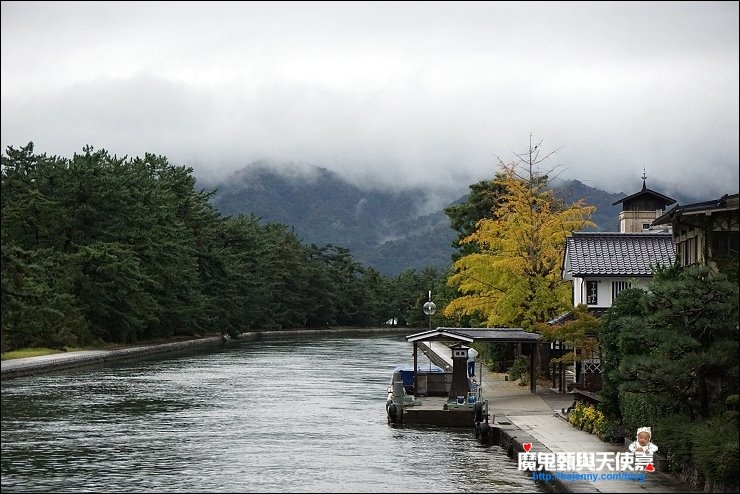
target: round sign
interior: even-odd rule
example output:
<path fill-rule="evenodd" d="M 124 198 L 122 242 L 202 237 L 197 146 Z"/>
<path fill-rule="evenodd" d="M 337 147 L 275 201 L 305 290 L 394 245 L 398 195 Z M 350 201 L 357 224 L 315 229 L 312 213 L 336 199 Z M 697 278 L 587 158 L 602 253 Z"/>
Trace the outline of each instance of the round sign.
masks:
<path fill-rule="evenodd" d="M 423 306 L 423 312 L 427 315 L 433 315 L 436 310 L 436 306 L 433 302 L 429 301 L 431 302 L 426 302 Z"/>

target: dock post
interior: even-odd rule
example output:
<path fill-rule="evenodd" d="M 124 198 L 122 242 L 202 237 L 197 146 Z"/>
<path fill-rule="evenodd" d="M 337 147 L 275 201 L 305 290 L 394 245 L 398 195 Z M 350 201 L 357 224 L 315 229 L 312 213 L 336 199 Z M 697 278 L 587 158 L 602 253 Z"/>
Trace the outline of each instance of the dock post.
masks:
<path fill-rule="evenodd" d="M 483 366 L 483 358 L 481 358 L 479 362 L 479 366 L 478 379 L 479 380 L 478 387 L 478 394 L 477 398 L 479 401 L 482 396 L 482 380 L 483 374 L 482 370 Z"/>
<path fill-rule="evenodd" d="M 419 379 L 418 372 L 418 359 L 417 342 L 413 342 L 413 355 L 414 389 L 415 396 L 418 392 L 418 377 Z"/>
<path fill-rule="evenodd" d="M 530 390 L 532 394 L 536 393 L 536 374 L 537 376 L 536 367 L 536 363 L 538 362 L 537 355 L 537 351 L 538 347 L 537 343 L 531 343 L 532 347 L 530 354 Z"/>

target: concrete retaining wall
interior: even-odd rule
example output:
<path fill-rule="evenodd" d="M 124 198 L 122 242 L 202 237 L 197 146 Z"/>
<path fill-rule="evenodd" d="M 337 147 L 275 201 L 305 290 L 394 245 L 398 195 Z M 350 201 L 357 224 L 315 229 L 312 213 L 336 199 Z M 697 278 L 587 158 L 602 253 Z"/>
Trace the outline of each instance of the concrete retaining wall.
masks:
<path fill-rule="evenodd" d="M 512 460 L 518 461 L 518 454 L 525 451 L 523 445 L 526 443 L 531 443 L 531 450 L 541 452 L 550 450 L 532 436 L 513 425 L 493 424 L 491 430 L 491 444 L 500 446 Z M 561 493 L 567 493 L 574 492 L 571 487 L 566 487 L 565 483 L 556 478 L 546 482 L 538 483 L 545 488 L 548 492 Z M 547 472 L 543 470 L 540 472 Z"/>
<path fill-rule="evenodd" d="M 187 351 L 200 347 L 223 345 L 221 336 L 163 344 L 135 347 L 113 350 L 83 351 L 17 359 L 3 361 L 0 371 L 2 379 L 7 379 L 66 369 L 97 365 L 112 362 L 135 359 L 163 353 Z"/>
<path fill-rule="evenodd" d="M 74 368 L 99 365 L 111 362 L 141 358 L 164 353 L 177 353 L 192 350 L 196 348 L 227 344 L 234 341 L 255 340 L 267 336 L 271 337 L 282 336 L 290 337 L 299 334 L 339 334 L 343 335 L 356 334 L 373 334 L 377 333 L 392 334 L 410 334 L 414 332 L 414 328 L 322 328 L 320 329 L 293 329 L 249 332 L 241 334 L 237 340 L 226 337 L 217 336 L 155 345 L 147 345 L 114 350 L 95 350 L 63 353 L 34 357 L 7 360 L 0 362 L 0 374 L 3 379 L 7 379 Z"/>

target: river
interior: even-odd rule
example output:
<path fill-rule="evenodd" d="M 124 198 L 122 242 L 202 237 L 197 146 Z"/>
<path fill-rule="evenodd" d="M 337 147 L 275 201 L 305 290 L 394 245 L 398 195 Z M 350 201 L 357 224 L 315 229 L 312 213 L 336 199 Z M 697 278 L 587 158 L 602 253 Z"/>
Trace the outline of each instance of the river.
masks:
<path fill-rule="evenodd" d="M 160 357 L 6 380 L 2 382 L 1 489 L 5 492 L 402 492 L 543 492 L 538 485 L 518 469 L 498 446 L 482 447 L 470 430 L 389 427 L 385 412 L 386 389 L 394 365 L 412 362 L 411 347 L 402 336 L 377 335 L 361 336 L 313 335 L 270 337 L 164 358 Z"/>

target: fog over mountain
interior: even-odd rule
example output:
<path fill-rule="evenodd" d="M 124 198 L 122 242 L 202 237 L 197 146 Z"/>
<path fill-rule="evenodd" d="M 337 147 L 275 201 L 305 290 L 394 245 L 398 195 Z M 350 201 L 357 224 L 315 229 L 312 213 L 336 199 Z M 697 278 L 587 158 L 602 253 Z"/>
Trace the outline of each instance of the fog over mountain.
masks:
<path fill-rule="evenodd" d="M 375 187 L 360 187 L 351 183 L 335 172 L 322 167 L 285 165 L 277 167 L 275 163 L 256 162 L 221 181 L 199 181 L 197 187 L 216 191 L 211 201 L 223 215 L 253 214 L 266 223 L 279 223 L 291 227 L 303 243 L 322 246 L 329 244 L 348 248 L 360 263 L 371 266 L 388 275 L 395 275 L 407 269 L 449 268 L 454 250 L 452 243 L 457 235 L 443 209 L 453 203 L 465 201 L 470 188 L 457 192 L 443 191 L 420 187 L 403 189 Z M 596 231 L 618 231 L 618 217 L 621 206 L 612 203 L 641 190 L 642 181 L 628 192 L 608 192 L 594 188 L 575 180 L 557 180 L 552 184 L 559 196 L 570 203 L 580 199 L 598 208 L 592 219 L 597 224 Z M 683 204 L 715 197 L 696 198 L 683 193 L 679 195 L 666 194 Z M 664 194 L 663 188 L 651 184 L 651 189 Z"/>

